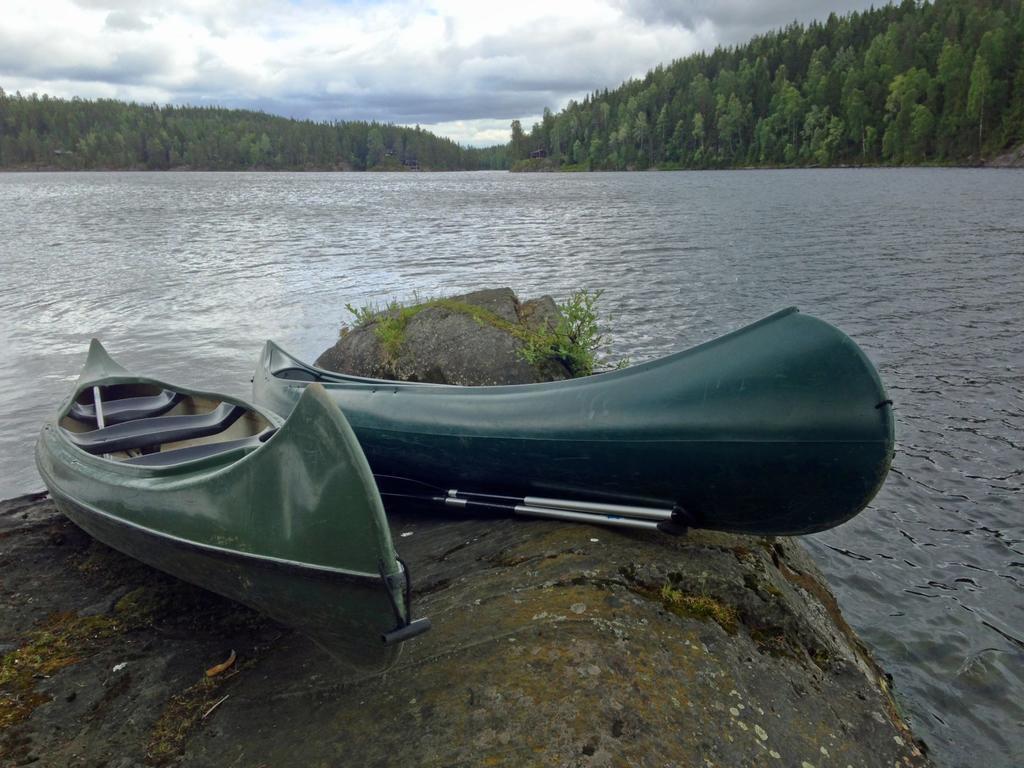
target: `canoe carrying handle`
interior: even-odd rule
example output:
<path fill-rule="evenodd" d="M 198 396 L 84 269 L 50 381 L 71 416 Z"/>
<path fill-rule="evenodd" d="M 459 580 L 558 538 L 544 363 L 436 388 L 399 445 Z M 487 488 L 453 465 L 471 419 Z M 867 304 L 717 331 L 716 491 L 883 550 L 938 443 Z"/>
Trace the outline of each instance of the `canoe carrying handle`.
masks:
<path fill-rule="evenodd" d="M 378 565 L 379 572 L 397 621 L 397 627 L 381 635 L 381 640 L 385 646 L 395 645 L 422 634 L 431 629 L 432 624 L 429 618 L 411 619 L 411 577 L 406 563 L 396 555 L 396 559 L 402 568 L 402 573 L 389 575 L 385 573 L 385 563 L 381 560 Z M 404 615 L 393 595 L 394 581 L 397 577 L 403 579 L 401 586 L 404 605 Z"/>

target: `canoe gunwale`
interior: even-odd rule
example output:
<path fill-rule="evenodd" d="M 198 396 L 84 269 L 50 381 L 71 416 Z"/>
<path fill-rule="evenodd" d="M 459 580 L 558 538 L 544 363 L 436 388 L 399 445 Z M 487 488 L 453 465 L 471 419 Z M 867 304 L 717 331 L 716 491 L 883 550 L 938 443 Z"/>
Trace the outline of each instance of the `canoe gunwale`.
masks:
<path fill-rule="evenodd" d="M 606 371 L 572 379 L 532 383 L 497 385 L 471 385 L 443 384 L 428 382 L 410 382 L 359 376 L 330 371 L 305 362 L 269 338 L 265 343 L 258 367 L 266 372 L 272 380 L 284 384 L 289 380 L 280 378 L 270 366 L 271 356 L 276 352 L 293 363 L 293 367 L 311 372 L 315 377 L 315 382 L 327 386 L 350 385 L 361 388 L 366 386 L 393 387 L 405 389 L 444 391 L 471 391 L 477 395 L 510 391 L 537 392 L 555 388 L 560 389 L 623 378 L 628 378 L 638 373 L 670 364 L 679 358 L 692 355 L 790 315 L 801 313 L 797 307 L 790 306 L 746 325 L 682 350 L 621 369 Z M 302 381 L 297 383 L 307 385 L 314 382 Z"/>

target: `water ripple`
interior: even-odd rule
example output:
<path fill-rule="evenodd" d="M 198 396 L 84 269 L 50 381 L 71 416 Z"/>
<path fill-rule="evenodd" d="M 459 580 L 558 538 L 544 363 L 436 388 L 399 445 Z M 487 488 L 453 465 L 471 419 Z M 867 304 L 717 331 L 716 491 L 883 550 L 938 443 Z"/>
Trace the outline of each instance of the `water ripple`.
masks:
<path fill-rule="evenodd" d="M 894 676 L 897 695 L 941 765 L 1009 766 L 1024 750 L 1024 527 L 1021 520 L 1024 455 L 1024 358 L 1020 298 L 1024 293 L 1024 177 L 1012 172 L 904 170 L 559 175 L 459 174 L 0 174 L 0 321 L 9 364 L 0 372 L 1 497 L 39 488 L 29 449 L 41 419 L 65 393 L 94 334 L 134 370 L 245 396 L 259 344 L 268 336 L 311 358 L 335 339 L 346 305 L 470 290 L 484 285 L 512 285 L 523 294 L 564 296 L 580 285 L 603 289 L 611 352 L 640 361 L 694 344 L 792 304 L 838 325 L 861 344 L 878 366 L 896 405 L 898 453 L 890 480 L 868 510 L 844 526 L 808 539 L 851 621 Z"/>

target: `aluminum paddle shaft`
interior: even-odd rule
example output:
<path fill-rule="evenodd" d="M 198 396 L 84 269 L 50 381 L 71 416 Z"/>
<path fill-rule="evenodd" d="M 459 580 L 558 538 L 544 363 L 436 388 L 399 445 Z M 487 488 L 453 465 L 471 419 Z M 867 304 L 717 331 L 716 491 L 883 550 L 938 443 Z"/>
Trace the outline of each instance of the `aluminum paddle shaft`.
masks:
<path fill-rule="evenodd" d="M 496 510 L 501 509 L 525 516 L 539 517 L 643 530 L 659 530 L 659 522 L 651 519 L 641 519 L 611 514 L 573 511 L 565 509 L 536 506 L 529 504 L 512 504 L 454 497 L 450 496 L 438 498 L 445 506 L 469 510 L 478 509 Z"/>
<path fill-rule="evenodd" d="M 655 530 L 675 534 L 683 533 L 692 522 L 686 511 L 679 507 L 666 508 L 530 496 L 522 497 L 451 489 L 446 490 L 415 479 L 390 475 L 374 475 L 382 496 L 432 503 L 468 511 L 493 512 L 498 511 L 520 515 L 642 530 Z"/>
<path fill-rule="evenodd" d="M 528 496 L 519 498 L 453 490 L 448 490 L 449 498 L 468 499 L 499 500 L 528 507 L 570 511 L 592 515 L 607 516 L 619 518 L 635 518 L 662 522 L 673 520 L 673 510 L 638 506 Z"/>

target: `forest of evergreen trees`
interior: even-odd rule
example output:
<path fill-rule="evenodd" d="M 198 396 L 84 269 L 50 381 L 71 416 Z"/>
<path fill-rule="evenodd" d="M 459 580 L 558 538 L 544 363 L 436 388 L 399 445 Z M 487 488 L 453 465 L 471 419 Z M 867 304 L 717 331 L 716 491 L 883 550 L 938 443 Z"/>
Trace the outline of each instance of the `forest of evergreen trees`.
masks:
<path fill-rule="evenodd" d="M 506 148 L 472 149 L 420 129 L 370 122 L 316 122 L 295 120 L 252 111 L 217 108 L 144 105 L 108 100 L 59 99 L 36 95 L 6 94 L 0 88 L 0 168 L 115 169 L 155 170 L 186 167 L 207 170 L 239 170 L 250 169 L 397 170 L 414 167 L 425 170 L 470 170 L 505 167 Z"/>
<path fill-rule="evenodd" d="M 804 26 L 797 23 L 744 44 L 678 59 L 614 90 L 597 92 L 555 114 L 546 109 L 542 121 L 526 134 L 517 120 L 513 122 L 509 158 L 524 169 L 565 164 L 581 169 L 703 168 L 864 164 L 972 163 L 1024 141 L 1024 13 L 1021 0 L 937 0 L 933 3 L 904 2 Z M 527 159 L 543 152 L 545 160 Z"/>
<path fill-rule="evenodd" d="M 688 56 L 614 89 L 596 92 L 554 114 L 549 109 L 528 134 L 513 120 L 510 144 L 483 149 L 467 148 L 423 130 L 373 122 L 318 122 L 295 120 L 252 111 L 205 107 L 143 105 L 109 100 L 62 99 L 0 92 L 0 168 L 119 169 L 242 169 L 453 170 L 552 167 L 599 170 L 869 164 L 973 163 L 1024 141 L 1024 0 L 905 0 L 901 3 L 766 33 L 742 45 Z"/>

